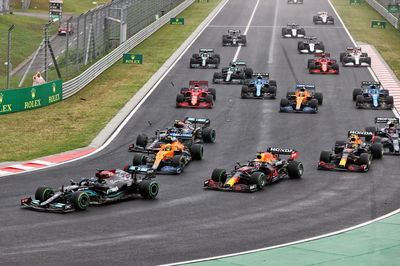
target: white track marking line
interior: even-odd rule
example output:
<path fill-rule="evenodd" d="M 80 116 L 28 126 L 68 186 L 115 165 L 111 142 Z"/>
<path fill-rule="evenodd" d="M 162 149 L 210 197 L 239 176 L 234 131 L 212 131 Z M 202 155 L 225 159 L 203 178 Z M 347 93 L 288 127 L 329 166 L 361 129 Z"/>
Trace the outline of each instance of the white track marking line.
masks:
<path fill-rule="evenodd" d="M 213 28 L 244 28 L 247 26 L 243 25 L 211 25 L 208 27 Z M 254 25 L 249 27 L 250 28 L 275 28 L 273 27 L 279 28 L 286 27 L 286 25 L 274 25 L 276 26 L 268 25 Z M 335 29 L 341 29 L 344 27 L 336 26 L 330 26 L 323 29 L 326 29 L 324 30 Z M 310 29 L 321 29 L 321 27 L 311 26 L 303 26 L 303 28 Z"/>
<path fill-rule="evenodd" d="M 220 12 L 230 0 L 226 0 L 217 11 L 211 18 L 210 20 L 188 45 L 177 58 L 173 64 L 171 64 L 164 74 L 161 77 L 158 82 L 154 84 L 150 91 L 145 95 L 131 112 L 118 127 L 105 143 L 100 147 L 94 151 L 85 155 L 81 157 L 70 160 L 64 162 L 51 165 L 45 168 L 39 168 L 30 171 L 41 170 L 46 169 L 52 167 L 69 163 L 80 160 L 93 155 L 101 151 L 107 147 L 116 137 L 142 105 L 158 86 L 161 82 L 166 76 L 174 67 L 187 51 L 204 31 L 208 26 Z M 21 173 L 25 173 L 27 172 L 10 173 L 5 176 L 16 175 Z"/>
<path fill-rule="evenodd" d="M 40 160 L 34 160 L 29 162 L 32 163 L 44 165 L 48 166 L 56 164 L 48 161 Z"/>
<path fill-rule="evenodd" d="M 0 170 L 0 176 L 6 176 L 9 175 L 14 174 L 16 173 L 6 171 Z"/>
<path fill-rule="evenodd" d="M 256 11 L 259 4 L 260 0 L 257 0 L 257 2 L 253 10 L 250 18 L 243 34 L 246 35 L 247 35 L 249 29 L 252 21 L 254 17 Z M 236 61 L 240 52 L 242 46 L 240 45 L 237 49 L 237 50 L 232 61 Z"/>
<path fill-rule="evenodd" d="M 18 164 L 14 165 L 10 166 L 10 167 L 23 170 L 26 171 L 30 170 L 37 169 L 36 167 L 26 166 L 25 166 L 21 164 Z"/>
<path fill-rule="evenodd" d="M 273 28 L 272 32 L 272 36 L 270 42 L 270 46 L 268 58 L 268 63 L 271 64 L 273 63 L 273 57 L 275 45 L 276 33 L 276 29 L 278 14 L 279 4 L 280 0 L 276 0 L 275 6 L 276 6 L 274 14 Z"/>

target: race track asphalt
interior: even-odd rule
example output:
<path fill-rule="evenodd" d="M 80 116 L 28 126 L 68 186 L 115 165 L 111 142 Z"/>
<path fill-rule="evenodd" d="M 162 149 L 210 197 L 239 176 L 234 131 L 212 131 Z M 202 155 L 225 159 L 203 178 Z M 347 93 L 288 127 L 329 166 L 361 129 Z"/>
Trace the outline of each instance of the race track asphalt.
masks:
<path fill-rule="evenodd" d="M 336 140 L 345 139 L 348 129 L 361 129 L 372 124 L 375 116 L 393 116 L 391 111 L 357 110 L 352 99 L 352 89 L 372 77 L 366 68 L 341 68 L 340 75 L 309 75 L 305 64 L 310 56 L 297 54 L 297 40 L 280 38 L 281 27 L 288 22 L 296 22 L 305 26 L 307 35 L 314 35 L 324 42 L 327 50 L 335 57 L 352 43 L 335 15 L 335 25 L 314 25 L 311 20 L 314 13 L 323 10 L 333 13 L 328 1 L 306 0 L 303 5 L 288 5 L 283 0 L 261 0 L 248 33 L 248 46 L 241 49 L 239 59 L 244 60 L 257 72 L 268 72 L 278 83 L 278 96 L 276 100 L 241 100 L 239 85 L 216 85 L 217 97 L 215 108 L 203 110 L 174 108 L 175 98 L 180 87 L 187 86 L 189 80 L 211 80 L 214 70 L 189 70 L 189 57 L 200 48 L 214 48 L 221 56 L 223 68 L 233 57 L 237 48 L 221 47 L 221 36 L 228 28 L 238 28 L 244 31 L 257 0 L 231 0 L 212 22 L 141 107 L 118 136 L 108 147 L 93 156 L 56 167 L 0 179 L 0 261 L 4 264 L 27 265 L 150 265 L 168 263 L 219 255 L 280 244 L 331 232 L 361 223 L 395 210 L 400 206 L 398 174 L 399 169 L 398 158 L 389 156 L 374 162 L 369 173 L 328 172 L 315 170 L 321 150 L 331 148 Z M 123 167 L 131 162 L 132 154 L 127 151 L 128 144 L 133 143 L 140 131 L 149 134 L 187 116 L 208 117 L 217 131 L 217 143 L 206 144 L 203 162 L 195 161 L 179 176 L 168 175 L 156 177 L 161 186 L 158 199 L 153 201 L 131 200 L 99 207 L 93 206 L 87 211 L 64 215 L 43 213 L 20 209 L 18 205 L 21 198 L 33 194 L 37 187 L 43 185 L 57 187 L 68 182 L 70 177 L 92 176 L 97 168 L 110 169 Z M 215 167 L 231 169 L 236 161 L 245 161 L 269 146 L 293 148 L 299 151 L 299 159 L 305 165 L 305 172 L 302 180 L 284 180 L 254 194 L 230 193 L 202 190 L 203 182 Z M 317 114 L 291 114 L 278 112 L 280 98 L 286 95 L 287 90 L 295 85 L 296 81 L 314 83 L 324 95 L 324 103 Z M 278 16 L 274 21 L 276 7 Z"/>

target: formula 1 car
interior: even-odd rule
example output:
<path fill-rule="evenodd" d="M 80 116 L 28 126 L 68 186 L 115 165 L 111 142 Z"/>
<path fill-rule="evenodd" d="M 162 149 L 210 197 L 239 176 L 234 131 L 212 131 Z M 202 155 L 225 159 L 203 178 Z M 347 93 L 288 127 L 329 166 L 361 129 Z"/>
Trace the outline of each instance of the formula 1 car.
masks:
<path fill-rule="evenodd" d="M 181 88 L 180 93 L 176 97 L 176 107 L 183 107 L 204 108 L 210 108 L 214 106 L 214 102 L 216 99 L 216 89 L 208 87 L 208 81 L 189 81 L 189 88 Z"/>
<path fill-rule="evenodd" d="M 229 29 L 227 35 L 223 35 L 222 40 L 222 45 L 225 46 L 246 46 L 247 44 L 247 42 L 246 35 L 242 35 L 240 30 L 235 30 Z"/>
<path fill-rule="evenodd" d="M 316 24 L 334 24 L 334 18 L 332 16 L 328 15 L 328 13 L 324 11 L 320 12 L 318 12 L 317 15 L 313 16 L 313 22 Z"/>
<path fill-rule="evenodd" d="M 354 171 L 365 172 L 370 169 L 372 159 L 381 159 L 383 155 L 383 146 L 379 139 L 374 137 L 374 132 L 350 131 L 348 133 L 349 138 L 348 141 L 336 141 L 333 151 L 322 151 L 320 155 L 320 161 L 318 165 L 318 169 L 323 170 L 331 170 Z M 364 141 L 360 139 L 363 137 Z"/>
<path fill-rule="evenodd" d="M 303 4 L 303 0 L 288 0 L 288 4 Z"/>
<path fill-rule="evenodd" d="M 137 151 L 142 152 L 142 151 L 160 147 L 161 144 L 165 144 L 169 143 L 171 138 L 174 137 L 178 139 L 181 143 L 187 146 L 191 145 L 193 143 L 214 143 L 216 139 L 216 130 L 210 127 L 210 120 L 207 118 L 203 118 L 185 117 L 185 120 L 176 120 L 173 127 L 169 127 L 164 130 L 157 130 L 154 137 L 149 137 L 145 134 L 139 134 L 136 139 L 136 145 L 134 144 L 129 145 L 129 151 Z"/>
<path fill-rule="evenodd" d="M 227 173 L 225 169 L 214 169 L 212 173 L 211 178 L 204 181 L 204 188 L 225 191 L 250 192 L 254 192 L 263 189 L 265 185 L 275 182 L 287 177 L 297 179 L 302 177 L 304 170 L 303 164 L 295 160 L 299 153 L 292 149 L 268 148 L 266 152 L 260 152 L 256 155 L 256 159 L 251 160 L 244 164 L 237 163 L 236 167 L 231 172 Z M 288 159 L 280 158 L 280 155 L 289 155 Z"/>
<path fill-rule="evenodd" d="M 353 98 L 356 102 L 356 107 L 362 109 L 389 109 L 393 108 L 394 101 L 393 96 L 389 96 L 389 91 L 382 88 L 380 82 L 372 81 L 362 81 L 361 84 L 361 88 L 357 88 L 353 90 Z"/>
<path fill-rule="evenodd" d="M 282 37 L 289 38 L 303 38 L 306 34 L 304 28 L 295 23 L 288 23 L 286 27 L 282 28 Z"/>
<path fill-rule="evenodd" d="M 375 124 L 384 123 L 387 125 L 383 128 L 379 128 L 375 126 L 370 127 L 366 127 L 365 131 L 373 132 L 375 136 L 380 138 L 384 150 L 384 154 L 395 155 L 400 155 L 400 148 L 399 137 L 400 133 L 399 118 L 395 117 L 375 117 Z"/>
<path fill-rule="evenodd" d="M 269 73 L 258 73 L 252 75 L 257 78 L 256 79 L 248 81 L 242 86 L 241 93 L 241 98 L 259 98 L 263 99 L 268 98 L 274 99 L 276 96 L 277 88 L 277 84 L 275 80 L 269 80 Z"/>
<path fill-rule="evenodd" d="M 213 81 L 214 83 L 235 84 L 241 84 L 245 83 L 246 79 L 250 79 L 252 77 L 253 71 L 252 69 L 246 66 L 246 62 L 240 61 L 234 61 L 236 62 L 231 62 L 230 66 L 226 68 L 222 68 L 222 72 L 215 72 L 213 76 Z"/>
<path fill-rule="evenodd" d="M 190 141 L 192 138 L 188 136 L 184 146 L 181 141 L 183 137 L 182 135 L 179 140 L 175 137 L 171 137 L 169 143 L 165 144 L 160 144 L 158 148 L 154 147 L 155 148 L 148 149 L 134 150 L 137 152 L 133 158 L 133 165 L 141 168 L 139 169 L 152 169 L 158 173 L 163 174 L 180 174 L 191 160 L 202 160 L 203 154 L 203 146 Z"/>
<path fill-rule="evenodd" d="M 322 41 L 318 41 L 316 37 L 310 36 L 305 36 L 304 39 L 306 40 L 300 41 L 298 43 L 298 48 L 299 53 L 305 54 L 310 53 L 324 53 L 325 50 L 324 45 Z"/>
<path fill-rule="evenodd" d="M 190 60 L 190 68 L 218 68 L 220 61 L 220 55 L 214 53 L 214 49 L 210 48 L 200 48 L 198 54 L 193 54 L 191 59 Z"/>
<path fill-rule="evenodd" d="M 86 210 L 90 205 L 106 203 L 124 199 L 137 197 L 139 195 L 145 199 L 155 199 L 159 190 L 159 184 L 154 180 L 155 174 L 153 170 L 145 169 L 133 166 L 126 166 L 123 170 L 119 169 L 107 170 L 98 170 L 96 177 L 88 178 L 83 178 L 78 182 L 71 180 L 71 184 L 67 186 L 63 186 L 58 190 L 48 187 L 38 187 L 35 193 L 35 199 L 28 197 L 21 199 L 21 206 L 40 211 L 64 213 L 80 210 Z"/>
<path fill-rule="evenodd" d="M 360 47 L 346 47 L 347 51 L 343 53 L 340 53 L 340 62 L 341 60 L 343 66 L 371 66 L 371 57 L 369 57 L 367 53 L 362 52 Z"/>
<path fill-rule="evenodd" d="M 286 98 L 281 99 L 280 106 L 280 112 L 309 112 L 314 113 L 318 112 L 318 105 L 322 105 L 323 101 L 323 94 L 315 91 L 315 85 L 311 84 L 296 84 L 296 92 L 287 92 Z"/>
<path fill-rule="evenodd" d="M 309 72 L 311 74 L 339 74 L 339 65 L 338 65 L 336 60 L 334 59 L 328 58 L 330 57 L 330 53 L 321 53 L 319 54 L 317 53 L 313 55 L 317 58 L 307 60 L 309 61 L 308 62 L 308 66 Z"/>

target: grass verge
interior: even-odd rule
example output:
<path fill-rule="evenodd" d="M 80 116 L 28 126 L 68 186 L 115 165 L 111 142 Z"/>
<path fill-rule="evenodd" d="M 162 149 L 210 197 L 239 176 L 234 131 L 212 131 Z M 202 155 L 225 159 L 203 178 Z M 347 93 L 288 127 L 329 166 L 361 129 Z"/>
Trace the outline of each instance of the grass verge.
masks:
<path fill-rule="evenodd" d="M 85 12 L 98 6 L 106 3 L 112 0 L 67 0 L 63 2 L 63 13 L 72 14 L 80 14 Z M 30 7 L 28 10 L 20 10 L 21 6 L 21 0 L 11 0 L 11 6 L 14 10 L 31 12 L 44 13 L 48 13 L 49 9 L 49 0 L 31 0 Z"/>
<path fill-rule="evenodd" d="M 23 161 L 87 146 L 100 131 L 161 66 L 186 39 L 217 5 L 222 0 L 211 0 L 207 3 L 195 3 L 178 16 L 186 18 L 184 26 L 172 25 L 166 25 L 130 52 L 135 53 L 143 53 L 145 61 L 143 65 L 124 65 L 119 61 L 92 82 L 82 91 L 66 100 L 46 107 L 29 111 L 0 115 L 0 123 L 4 126 L 0 127 L 0 145 L 1 149 L 0 161 Z"/>
<path fill-rule="evenodd" d="M 386 20 L 378 12 L 366 3 L 364 3 L 359 6 L 353 6 L 349 5 L 349 0 L 331 0 L 332 4 L 333 4 L 355 40 L 374 45 L 388 64 L 392 69 L 398 78 L 400 78 L 400 58 L 399 54 L 400 48 L 400 30 L 395 29 L 388 21 L 387 24 L 386 29 L 376 29 L 370 27 L 371 20 Z"/>

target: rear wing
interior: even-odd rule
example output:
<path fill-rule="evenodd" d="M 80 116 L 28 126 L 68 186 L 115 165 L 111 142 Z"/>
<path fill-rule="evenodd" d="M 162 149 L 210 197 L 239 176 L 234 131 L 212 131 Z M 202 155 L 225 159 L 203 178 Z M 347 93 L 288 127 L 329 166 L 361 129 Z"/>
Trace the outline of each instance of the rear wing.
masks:
<path fill-rule="evenodd" d="M 351 51 L 355 50 L 360 51 L 361 51 L 361 47 L 346 47 L 346 50 Z"/>
<path fill-rule="evenodd" d="M 237 66 L 241 65 L 245 66 L 248 64 L 244 61 L 234 61 L 230 63 L 232 64 L 230 65 L 236 65 Z"/>
<path fill-rule="evenodd" d="M 273 154 L 280 155 L 290 155 L 290 156 L 289 160 L 293 160 L 297 158 L 298 154 L 298 152 L 296 150 L 288 148 L 283 148 L 269 147 L 267 150 L 267 152 L 269 152 Z"/>
<path fill-rule="evenodd" d="M 321 11 L 316 14 L 320 15 L 327 14 L 329 13 L 325 11 Z"/>
<path fill-rule="evenodd" d="M 364 131 L 350 130 L 352 131 L 348 131 L 348 136 L 354 135 L 353 134 L 358 136 L 361 137 L 373 137 L 374 135 L 374 133 L 372 132 Z"/>
<path fill-rule="evenodd" d="M 137 166 L 129 165 L 131 166 L 127 166 L 124 170 L 127 172 L 132 174 L 137 173 L 154 173 L 154 169 L 146 167 Z"/>
<path fill-rule="evenodd" d="M 322 58 L 326 57 L 330 57 L 330 53 L 316 53 L 315 52 L 314 57 L 322 57 Z"/>
<path fill-rule="evenodd" d="M 317 87 L 313 84 L 296 84 L 296 89 L 302 88 L 309 89 L 314 89 Z"/>
<path fill-rule="evenodd" d="M 314 36 L 313 36 L 304 36 L 304 39 L 309 40 L 313 40 L 318 38 Z"/>
<path fill-rule="evenodd" d="M 186 117 L 185 116 L 184 121 L 188 121 L 192 123 L 199 124 L 210 124 L 210 119 L 206 118 L 198 118 L 190 117 Z"/>
<path fill-rule="evenodd" d="M 214 52 L 214 49 L 212 48 L 201 48 L 200 47 L 199 52 Z"/>
<path fill-rule="evenodd" d="M 193 138 L 193 134 L 187 133 L 169 133 L 167 136 L 167 138 L 171 138 L 174 137 L 178 139 L 191 139 Z"/>
<path fill-rule="evenodd" d="M 362 81 L 361 84 L 362 88 L 364 86 L 376 85 L 379 86 L 382 84 L 378 81 Z"/>
<path fill-rule="evenodd" d="M 399 118 L 395 117 L 375 117 L 375 123 L 384 123 L 391 122 L 395 124 L 399 124 Z"/>
<path fill-rule="evenodd" d="M 255 77 L 261 76 L 262 77 L 267 77 L 268 78 L 269 77 L 269 73 L 253 73 L 252 76 Z"/>
<path fill-rule="evenodd" d="M 190 82 L 189 80 L 189 86 L 193 85 L 194 87 L 195 85 L 202 86 L 208 86 L 208 81 L 195 81 L 191 80 Z"/>
<path fill-rule="evenodd" d="M 241 30 L 235 29 L 230 29 L 229 28 L 228 33 L 241 33 Z"/>

